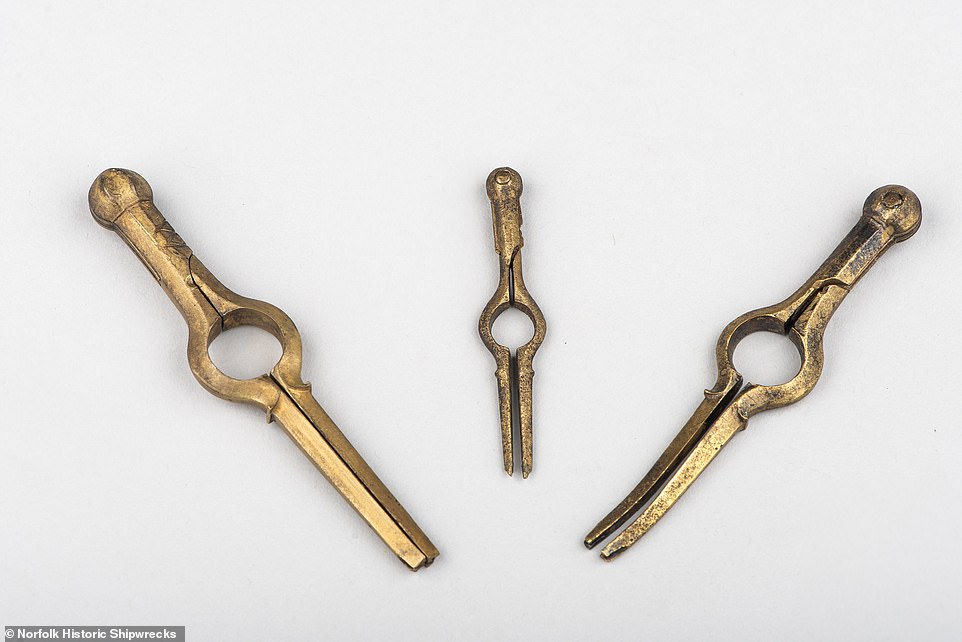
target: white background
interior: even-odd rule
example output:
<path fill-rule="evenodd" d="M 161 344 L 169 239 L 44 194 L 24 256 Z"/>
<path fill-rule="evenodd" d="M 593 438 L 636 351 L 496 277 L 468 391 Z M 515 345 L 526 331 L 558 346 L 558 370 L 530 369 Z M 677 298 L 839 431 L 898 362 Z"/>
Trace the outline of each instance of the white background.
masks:
<path fill-rule="evenodd" d="M 962 274 L 962 10 L 957 3 L 535 3 L 5 2 L 0 5 L 0 285 L 4 307 L 0 319 L 0 624 L 184 624 L 192 640 L 345 639 L 958 639 L 962 566 L 960 554 L 959 279 Z M 101 169 L 134 168 L 151 182 L 159 208 L 213 273 L 238 292 L 277 304 L 296 321 L 305 341 L 305 374 L 319 400 L 442 551 L 434 567 L 408 573 L 282 433 L 255 409 L 214 399 L 191 378 L 185 359 L 186 324 L 121 239 L 96 225 L 86 209 L 86 190 Z M 826 369 L 814 393 L 795 406 L 757 416 L 650 535 L 610 565 L 582 547 L 583 535 L 638 481 L 714 382 L 713 345 L 722 326 L 744 311 L 781 300 L 805 280 L 856 221 L 866 195 L 893 181 L 915 189 L 926 213 L 919 233 L 884 256 L 841 307 L 826 333 Z M 522 173 L 526 278 L 548 321 L 548 336 L 535 361 L 535 470 L 526 482 L 501 472 L 494 362 L 477 337 L 477 316 L 496 285 L 497 268 L 483 179 L 500 164 Z M 774 334 L 735 360 L 756 381 L 792 373 L 790 365 L 763 367 L 786 352 Z M 278 349 L 250 331 L 232 344 L 265 369 Z M 220 363 L 236 372 L 244 360 L 216 343 Z"/>

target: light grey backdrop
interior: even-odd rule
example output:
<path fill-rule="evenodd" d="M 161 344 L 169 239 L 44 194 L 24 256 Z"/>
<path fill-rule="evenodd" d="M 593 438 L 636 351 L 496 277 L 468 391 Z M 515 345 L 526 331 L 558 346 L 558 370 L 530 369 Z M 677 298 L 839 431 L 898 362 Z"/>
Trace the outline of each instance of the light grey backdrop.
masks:
<path fill-rule="evenodd" d="M 192 640 L 339 639 L 958 639 L 962 423 L 957 416 L 962 218 L 962 10 L 957 3 L 705 3 L 5 2 L 0 5 L 0 289 L 4 303 L 0 323 L 0 624 L 184 624 Z M 291 314 L 305 338 L 305 374 L 318 398 L 443 552 L 432 569 L 408 573 L 279 430 L 253 409 L 217 400 L 196 384 L 185 365 L 185 323 L 125 245 L 90 219 L 85 200 L 90 181 L 110 165 L 137 169 L 152 183 L 160 209 L 215 274 L 240 293 L 268 300 Z M 582 547 L 581 538 L 641 477 L 714 381 L 713 344 L 723 325 L 742 312 L 778 301 L 803 282 L 854 223 L 869 191 L 891 181 L 916 190 L 926 213 L 918 235 L 890 251 L 852 293 L 828 328 L 824 378 L 798 405 L 758 416 L 646 540 L 608 566 Z M 497 278 L 484 178 L 505 163 L 525 177 L 525 273 L 550 329 L 535 363 L 535 471 L 525 482 L 501 473 L 494 364 L 476 334 L 477 317 Z M 790 366 L 760 367 L 783 346 L 772 336 L 735 358 L 752 379 L 783 376 Z M 272 342 L 250 336 L 254 361 L 271 362 Z M 244 365 L 215 344 L 226 368 Z M 524 324 L 505 325 L 517 340 Z"/>

